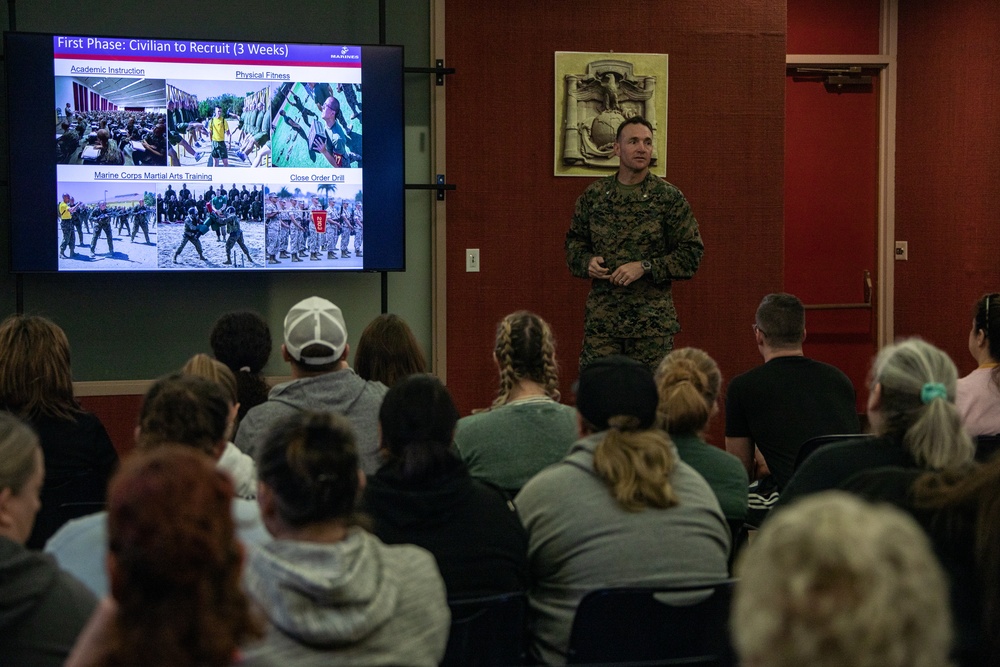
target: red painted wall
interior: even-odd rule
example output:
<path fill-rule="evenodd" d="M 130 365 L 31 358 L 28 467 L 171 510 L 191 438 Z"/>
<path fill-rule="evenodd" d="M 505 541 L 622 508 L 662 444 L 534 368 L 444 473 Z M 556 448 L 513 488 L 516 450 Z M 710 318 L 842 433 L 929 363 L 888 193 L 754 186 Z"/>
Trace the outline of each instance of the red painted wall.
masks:
<path fill-rule="evenodd" d="M 716 358 L 728 378 L 759 363 L 749 326 L 760 297 L 782 285 L 782 194 L 785 15 L 784 3 L 722 0 L 629 3 L 611 8 L 604 2 L 585 0 L 573 3 L 448 3 L 446 19 L 447 64 L 458 71 L 447 79 L 447 177 L 458 189 L 448 195 L 447 342 L 448 384 L 463 414 L 491 402 L 497 383 L 491 355 L 496 320 L 519 307 L 535 311 L 552 323 L 558 342 L 564 400 L 572 402 L 570 386 L 576 374 L 588 282 L 570 277 L 564 263 L 563 242 L 575 201 L 591 179 L 553 176 L 554 51 L 600 51 L 669 53 L 668 179 L 686 194 L 699 221 L 707 252 L 695 279 L 675 285 L 675 297 L 683 329 L 675 344 L 700 346 Z M 465 273 L 464 249 L 481 249 L 481 273 Z"/>
<path fill-rule="evenodd" d="M 974 303 L 983 293 L 1000 289 L 1000 186 L 1000 39 L 1000 4 L 992 0 L 966 0 L 944 3 L 931 0 L 909 0 L 900 3 L 898 104 L 897 113 L 896 239 L 909 242 L 909 261 L 896 263 L 895 319 L 897 336 L 920 335 L 950 353 L 963 375 L 975 366 L 966 348 Z"/>

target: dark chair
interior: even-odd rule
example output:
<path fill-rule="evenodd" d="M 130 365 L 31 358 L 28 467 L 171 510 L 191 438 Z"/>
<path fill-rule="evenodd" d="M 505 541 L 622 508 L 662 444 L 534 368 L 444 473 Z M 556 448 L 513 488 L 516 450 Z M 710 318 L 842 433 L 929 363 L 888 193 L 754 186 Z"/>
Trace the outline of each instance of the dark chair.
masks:
<path fill-rule="evenodd" d="M 576 612 L 569 642 L 567 664 L 601 664 L 714 665 L 729 667 L 735 663 L 729 640 L 728 621 L 735 580 L 731 579 L 715 584 L 655 588 L 613 588 L 594 591 L 584 596 Z"/>
<path fill-rule="evenodd" d="M 822 447 L 829 444 L 851 440 L 857 440 L 862 441 L 875 439 L 875 436 L 863 434 L 833 434 L 814 437 L 803 443 L 798 452 L 794 466 L 794 470 L 798 470 L 806 458 Z"/>
<path fill-rule="evenodd" d="M 448 602 L 451 613 L 451 627 L 445 655 L 441 663 L 441 667 L 495 667 L 526 664 L 525 620 L 527 601 L 525 593 L 517 592 L 477 598 L 451 599 Z"/>
<path fill-rule="evenodd" d="M 995 453 L 1000 450 L 1000 433 L 993 435 L 980 435 L 975 438 L 976 451 L 975 455 L 975 459 L 980 462 L 985 462 L 992 458 Z"/>

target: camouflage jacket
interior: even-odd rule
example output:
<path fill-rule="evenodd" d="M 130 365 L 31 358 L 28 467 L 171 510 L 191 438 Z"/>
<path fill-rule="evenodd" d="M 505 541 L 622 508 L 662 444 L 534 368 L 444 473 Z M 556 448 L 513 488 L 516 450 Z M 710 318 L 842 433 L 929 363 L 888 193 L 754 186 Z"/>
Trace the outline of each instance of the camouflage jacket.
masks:
<path fill-rule="evenodd" d="M 697 223 L 686 199 L 676 187 L 651 174 L 635 186 L 621 186 L 614 174 L 593 182 L 577 200 L 575 212 L 565 242 L 567 265 L 574 276 L 588 278 L 588 263 L 593 256 L 602 256 L 610 271 L 627 262 L 649 260 L 653 269 L 628 287 L 616 286 L 606 280 L 593 280 L 586 306 L 585 334 L 628 338 L 660 336 L 676 333 L 680 329 L 672 299 L 671 286 L 673 280 L 692 278 L 698 267 L 704 250 Z"/>

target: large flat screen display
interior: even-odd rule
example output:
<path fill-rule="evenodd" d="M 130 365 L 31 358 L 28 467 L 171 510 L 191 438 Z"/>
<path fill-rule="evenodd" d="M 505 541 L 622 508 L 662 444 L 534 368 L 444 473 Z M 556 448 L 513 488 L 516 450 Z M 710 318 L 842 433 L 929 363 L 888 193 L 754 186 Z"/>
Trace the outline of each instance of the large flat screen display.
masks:
<path fill-rule="evenodd" d="M 387 271 L 404 270 L 402 47 L 8 33 L 4 34 L 9 106 L 11 265 L 13 272 L 248 271 L 326 270 Z"/>

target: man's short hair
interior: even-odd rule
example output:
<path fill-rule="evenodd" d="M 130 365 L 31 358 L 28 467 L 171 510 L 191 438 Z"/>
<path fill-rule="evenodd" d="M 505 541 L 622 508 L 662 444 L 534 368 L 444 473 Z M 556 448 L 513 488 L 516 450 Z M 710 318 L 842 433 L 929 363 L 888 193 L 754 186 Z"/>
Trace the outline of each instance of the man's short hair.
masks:
<path fill-rule="evenodd" d="M 901 667 L 935 667 L 947 664 L 952 632 L 947 579 L 922 528 L 908 515 L 888 504 L 872 505 L 841 491 L 830 491 L 806 497 L 771 516 L 738 562 L 732 619 L 734 645 L 744 664 L 778 667 L 817 665 Z"/>
<path fill-rule="evenodd" d="M 650 121 L 639 115 L 625 119 L 619 126 L 616 132 L 615 143 L 621 142 L 620 141 L 622 133 L 625 127 L 629 125 L 642 125 L 649 129 L 651 134 L 654 134 L 654 130 Z"/>
<path fill-rule="evenodd" d="M 756 312 L 756 323 L 758 330 L 762 333 L 771 349 L 796 348 L 802 345 L 805 334 L 805 311 L 802 303 L 796 296 L 786 293 L 772 293 L 764 297 Z"/>

